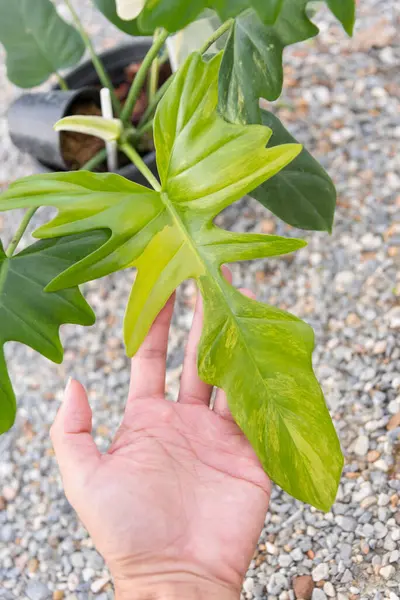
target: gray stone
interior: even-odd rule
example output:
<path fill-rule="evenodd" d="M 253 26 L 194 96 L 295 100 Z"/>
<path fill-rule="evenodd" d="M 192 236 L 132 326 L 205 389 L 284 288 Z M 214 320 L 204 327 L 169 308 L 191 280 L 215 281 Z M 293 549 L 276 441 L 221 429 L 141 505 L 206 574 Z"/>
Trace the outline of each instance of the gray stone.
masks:
<path fill-rule="evenodd" d="M 357 438 L 357 439 L 354 446 L 354 452 L 359 456 L 364 456 L 367 454 L 369 447 L 369 440 L 367 436 L 363 435 L 362 435 Z"/>
<path fill-rule="evenodd" d="M 294 561 L 298 562 L 300 561 L 304 558 L 304 554 L 300 548 L 295 548 L 290 554 L 290 555 Z"/>
<path fill-rule="evenodd" d="M 279 554 L 278 560 L 280 567 L 285 568 L 289 567 L 292 562 L 292 558 L 290 554 L 281 554 L 280 556 Z"/>
<path fill-rule="evenodd" d="M 5 542 L 3 543 L 8 543 L 14 540 L 15 538 L 15 531 L 13 527 L 9 524 L 6 524 L 0 528 L 0 535 L 1 541 Z"/>
<path fill-rule="evenodd" d="M 338 524 L 340 528 L 347 532 L 351 532 L 355 530 L 357 524 L 355 519 L 352 517 L 340 515 L 339 515 L 335 517 L 336 524 L 337 523 Z"/>
<path fill-rule="evenodd" d="M 381 539 L 385 537 L 387 535 L 388 531 L 386 526 L 382 523 L 378 521 L 374 524 L 375 536 L 377 539 Z"/>
<path fill-rule="evenodd" d="M 316 588 L 313 591 L 312 596 L 312 600 L 327 600 L 327 597 L 325 593 L 322 589 Z"/>
<path fill-rule="evenodd" d="M 28 582 L 25 589 L 25 593 L 29 600 L 47 600 L 51 597 L 51 593 L 47 586 L 43 583 L 39 581 L 33 580 Z"/>
<path fill-rule="evenodd" d="M 85 565 L 84 555 L 80 552 L 75 552 L 71 555 L 70 560 L 73 567 L 79 569 L 83 569 Z"/>
<path fill-rule="evenodd" d="M 351 544 L 343 543 L 339 545 L 340 557 L 342 560 L 346 561 L 350 559 L 352 554 L 352 548 Z"/>
<path fill-rule="evenodd" d="M 341 579 L 341 583 L 348 583 L 352 581 L 353 580 L 353 576 L 350 570 L 348 569 L 346 569 Z"/>

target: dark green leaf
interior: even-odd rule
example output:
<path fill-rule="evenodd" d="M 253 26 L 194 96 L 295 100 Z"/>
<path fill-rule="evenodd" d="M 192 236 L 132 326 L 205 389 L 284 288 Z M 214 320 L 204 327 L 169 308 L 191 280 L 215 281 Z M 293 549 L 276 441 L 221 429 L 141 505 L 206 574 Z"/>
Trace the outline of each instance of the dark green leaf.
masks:
<path fill-rule="evenodd" d="M 332 227 L 336 203 L 336 191 L 332 180 L 323 168 L 311 155 L 307 150 L 303 149 L 299 155 L 273 178 L 265 182 L 250 194 L 272 212 L 284 221 L 292 226 L 308 230 L 332 231 Z M 278 118 L 271 113 L 263 110 L 262 115 L 262 123 L 272 129 L 273 134 L 269 142 L 269 147 L 287 143 L 296 143 L 296 141 L 285 128 Z"/>
<path fill-rule="evenodd" d="M 309 18 L 306 11 L 308 0 L 284 0 L 282 4 L 276 2 L 276 13 L 270 12 L 272 6 L 260 0 L 251 0 L 256 10 L 247 10 L 237 16 L 228 41 L 221 67 L 219 87 L 219 109 L 224 118 L 234 123 L 261 123 L 259 104 L 260 97 L 273 101 L 281 95 L 283 82 L 282 56 L 285 47 L 314 37 L 319 31 Z M 354 9 L 353 0 L 327 0 L 331 9 L 344 25 L 348 32 L 354 23 Z"/>
<path fill-rule="evenodd" d="M 257 12 L 261 20 L 266 24 L 274 24 L 279 14 L 283 4 L 284 0 L 251 0 L 253 6 Z"/>
<path fill-rule="evenodd" d="M 310 327 L 292 315 L 243 296 L 224 279 L 220 268 L 223 263 L 279 255 L 304 246 L 303 241 L 272 236 L 229 232 L 216 227 L 214 220 L 218 213 L 285 167 L 299 153 L 299 145 L 291 144 L 265 148 L 272 132 L 268 127 L 231 125 L 217 114 L 219 55 L 206 63 L 195 52 L 182 67 L 159 105 L 154 126 L 158 169 L 161 179 L 161 191 L 152 191 L 112 174 L 71 173 L 40 175 L 15 182 L 0 200 L 0 210 L 41 204 L 55 206 L 60 210 L 56 218 L 35 233 L 43 238 L 102 229 L 110 230 L 109 240 L 96 251 L 64 272 L 51 283 L 50 290 L 73 285 L 123 268 L 136 266 L 138 273 L 128 304 L 125 320 L 125 340 L 130 356 L 140 347 L 155 317 L 175 288 L 186 278 L 196 278 L 204 299 L 205 319 L 198 359 L 199 372 L 202 379 L 225 390 L 234 417 L 253 445 L 265 469 L 277 483 L 294 496 L 326 510 L 334 500 L 343 462 L 337 437 L 312 367 L 313 333 Z"/>
<path fill-rule="evenodd" d="M 62 361 L 63 351 L 59 337 L 59 326 L 65 323 L 92 325 L 95 320 L 94 314 L 77 288 L 55 293 L 45 293 L 43 288 L 63 270 L 93 251 L 104 240 L 105 234 L 101 232 L 95 232 L 84 236 L 74 236 L 64 239 L 41 241 L 36 243 L 12 258 L 7 258 L 0 243 L 0 434 L 9 429 L 14 423 L 16 408 L 16 403 L 4 356 L 4 344 L 9 341 L 16 341 L 29 346 L 51 360 L 58 363 Z"/>
<path fill-rule="evenodd" d="M 353 33 L 355 21 L 355 17 L 356 9 L 355 0 L 326 0 L 327 3 L 331 11 L 342 24 L 346 32 L 347 32 L 350 37 Z"/>
<path fill-rule="evenodd" d="M 223 22 L 224 21 L 230 18 L 235 17 L 240 13 L 251 6 L 251 0 L 208 0 L 208 6 L 216 10 Z"/>
<path fill-rule="evenodd" d="M 284 0 L 208 0 L 208 5 L 215 10 L 223 21 L 229 18 L 235 17 L 245 10 L 250 8 L 254 8 L 263 22 L 269 24 L 273 24 L 276 20 L 281 9 Z"/>
<path fill-rule="evenodd" d="M 33 5 L 31 0 L 0 0 L 0 41 L 4 46 L 7 53 L 7 70 L 8 78 L 16 85 L 23 88 L 29 88 L 40 84 L 47 80 L 53 73 L 59 70 L 76 65 L 84 54 L 85 47 L 78 32 L 70 25 L 63 21 L 50 0 L 41 0 Z"/>
<path fill-rule="evenodd" d="M 229 36 L 222 62 L 219 80 L 219 108 L 224 118 L 233 123 L 261 123 L 260 117 L 259 98 L 264 97 L 275 100 L 281 92 L 283 77 L 282 57 L 283 47 L 282 43 L 274 28 L 263 24 L 254 11 L 246 11 L 243 15 L 237 18 Z"/>
<path fill-rule="evenodd" d="M 282 57 L 284 46 L 315 36 L 319 29 L 309 21 L 305 11 L 307 0 L 286 0 L 274 25 L 265 25 L 253 10 L 246 11 L 237 17 L 229 38 L 221 66 L 219 86 L 219 108 L 223 116 L 231 122 L 242 123 L 261 123 L 261 117 L 258 98 L 262 97 L 272 101 L 278 98 L 282 90 L 283 78 Z"/>
<path fill-rule="evenodd" d="M 93 0 L 98 8 L 109 21 L 122 31 L 132 36 L 137 36 L 142 33 L 139 27 L 136 19 L 128 21 L 122 19 L 117 15 L 116 6 L 115 0 Z"/>
<path fill-rule="evenodd" d="M 139 26 L 144 32 L 151 33 L 158 27 L 163 27 L 168 31 L 172 33 L 184 28 L 185 26 L 194 21 L 207 5 L 206 0 L 190 0 L 190 3 L 186 0 L 152 0 L 147 2 L 143 10 L 138 19 Z"/>

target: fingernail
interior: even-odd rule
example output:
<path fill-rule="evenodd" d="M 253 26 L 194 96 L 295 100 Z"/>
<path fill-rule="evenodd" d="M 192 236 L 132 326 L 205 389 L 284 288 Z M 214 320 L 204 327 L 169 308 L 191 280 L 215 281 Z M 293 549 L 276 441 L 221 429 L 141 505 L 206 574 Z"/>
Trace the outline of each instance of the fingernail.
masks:
<path fill-rule="evenodd" d="M 72 381 L 72 377 L 70 376 L 69 375 L 67 382 L 64 393 L 64 400 L 65 400 L 68 394 L 70 386 L 71 386 Z"/>

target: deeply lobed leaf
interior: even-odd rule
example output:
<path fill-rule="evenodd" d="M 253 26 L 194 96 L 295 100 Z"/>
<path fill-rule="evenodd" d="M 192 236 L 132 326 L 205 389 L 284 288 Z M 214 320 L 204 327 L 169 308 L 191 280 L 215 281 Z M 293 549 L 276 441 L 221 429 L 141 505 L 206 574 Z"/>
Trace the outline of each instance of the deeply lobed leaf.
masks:
<path fill-rule="evenodd" d="M 7 53 L 7 76 L 16 85 L 22 88 L 29 88 L 40 84 L 47 80 L 51 75 L 59 70 L 76 65 L 84 54 L 85 47 L 79 34 L 75 28 L 65 22 L 58 14 L 51 0 L 40 0 L 33 8 L 31 0 L 0 0 L 0 41 L 4 46 Z"/>
<path fill-rule="evenodd" d="M 224 117 L 231 122 L 240 123 L 261 123 L 261 115 L 259 107 L 259 99 L 264 98 L 270 101 L 276 100 L 281 94 L 283 82 L 283 73 L 282 56 L 285 47 L 311 38 L 318 34 L 319 28 L 311 22 L 307 13 L 308 0 L 286 0 L 277 4 L 275 13 L 270 13 L 272 5 L 254 0 L 253 5 L 256 10 L 247 10 L 236 16 L 226 47 L 220 75 L 220 95 L 219 108 Z M 327 4 L 342 23 L 348 33 L 352 33 L 355 15 L 355 0 L 327 0 Z"/>
<path fill-rule="evenodd" d="M 12 258 L 7 258 L 0 242 L 0 434 L 8 430 L 14 422 L 16 410 L 16 401 L 7 369 L 4 353 L 4 345 L 9 341 L 16 341 L 29 346 L 49 359 L 58 363 L 62 361 L 63 351 L 59 336 L 59 327 L 65 323 L 92 325 L 95 320 L 94 314 L 77 288 L 50 294 L 44 292 L 45 286 L 67 266 L 82 258 L 104 240 L 104 234 L 97 232 L 90 235 L 38 242 Z"/>
<path fill-rule="evenodd" d="M 180 69 L 157 111 L 154 128 L 161 187 L 159 192 L 149 190 L 115 175 L 96 175 L 89 173 L 55 174 L 34 176 L 13 184 L 0 200 L 0 210 L 42 204 L 58 207 L 58 217 L 35 233 L 41 237 L 56 237 L 101 229 L 108 232 L 108 239 L 102 246 L 58 276 L 47 288 L 53 290 L 74 285 L 126 267 L 136 266 L 138 273 L 128 304 L 125 322 L 125 341 L 129 355 L 136 352 L 159 311 L 177 286 L 186 278 L 196 278 L 204 299 L 205 319 L 198 359 L 199 372 L 204 381 L 222 387 L 226 392 L 233 416 L 249 439 L 269 475 L 289 493 L 322 509 L 328 509 L 334 499 L 342 466 L 340 447 L 321 391 L 312 369 L 313 332 L 309 326 L 288 313 L 241 296 L 221 275 L 222 263 L 278 255 L 304 246 L 304 241 L 273 236 L 228 232 L 217 227 L 212 221 L 220 211 L 277 173 L 299 154 L 301 146 L 294 144 L 265 148 L 272 132 L 268 127 L 232 125 L 221 118 L 217 111 L 220 55 L 205 64 L 199 54 L 193 54 Z"/>

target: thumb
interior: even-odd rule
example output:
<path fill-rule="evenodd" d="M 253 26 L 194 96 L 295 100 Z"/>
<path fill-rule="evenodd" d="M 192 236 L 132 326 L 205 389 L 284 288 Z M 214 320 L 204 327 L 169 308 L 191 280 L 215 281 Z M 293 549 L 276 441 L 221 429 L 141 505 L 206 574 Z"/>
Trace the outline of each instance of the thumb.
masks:
<path fill-rule="evenodd" d="M 65 488 L 67 494 L 72 494 L 74 488 L 80 490 L 92 472 L 96 469 L 101 456 L 91 435 L 92 425 L 92 413 L 84 387 L 77 381 L 70 379 L 65 390 L 64 399 L 51 429 L 50 433 L 56 456 L 59 465 Z"/>

